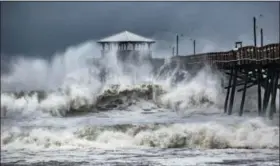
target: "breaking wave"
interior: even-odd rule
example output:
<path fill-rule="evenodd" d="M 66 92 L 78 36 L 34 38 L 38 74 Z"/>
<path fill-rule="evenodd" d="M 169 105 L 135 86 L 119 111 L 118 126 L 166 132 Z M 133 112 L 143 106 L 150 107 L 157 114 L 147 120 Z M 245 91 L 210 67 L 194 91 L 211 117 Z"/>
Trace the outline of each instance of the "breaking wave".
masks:
<path fill-rule="evenodd" d="M 36 91 L 12 93 L 1 93 L 1 115 L 4 116 L 8 115 L 9 111 L 14 112 L 26 112 L 38 111 L 47 112 L 55 116 L 64 116 L 76 114 L 83 112 L 93 112 L 111 110 L 115 109 L 118 110 L 126 110 L 128 107 L 144 100 L 152 102 L 159 106 L 176 110 L 182 109 L 203 107 L 207 108 L 208 106 L 213 105 L 217 102 L 217 94 L 207 93 L 207 89 L 193 89 L 178 87 L 173 89 L 169 92 L 160 85 L 152 84 L 142 84 L 138 85 L 128 86 L 112 85 L 103 89 L 98 93 L 89 91 L 90 89 L 76 85 L 72 85 L 71 87 L 64 90 L 53 92 Z"/>
<path fill-rule="evenodd" d="M 192 148 L 213 149 L 236 148 L 244 148 L 255 149 L 264 148 L 275 149 L 279 148 L 279 127 L 267 125 L 262 119 L 256 118 L 240 123 L 224 124 L 217 122 L 195 123 L 191 123 L 159 124 L 134 125 L 130 124 L 125 125 L 103 126 L 87 126 L 83 128 L 72 130 L 66 129 L 62 131 L 51 130 L 47 128 L 27 129 L 13 128 L 2 132 L 1 139 L 1 144 L 3 149 L 8 148 L 22 148 L 26 147 L 43 148 L 119 148 L 142 147 L 175 148 Z"/>
<path fill-rule="evenodd" d="M 142 100 L 149 101 L 159 106 L 176 110 L 184 111 L 190 108 L 207 108 L 210 106 L 219 106 L 220 102 L 219 98 L 223 96 L 222 90 L 220 84 L 221 80 L 220 75 L 214 73 L 207 67 L 194 76 L 173 65 L 167 59 L 163 66 L 156 72 L 149 62 L 140 59 L 137 65 L 130 63 L 120 64 L 117 59 L 115 48 L 106 57 L 100 58 L 92 58 L 93 54 L 97 52 L 96 47 L 93 43 L 89 42 L 77 46 L 68 48 L 64 54 L 60 53 L 55 55 L 50 61 L 39 59 L 33 59 L 20 57 L 14 61 L 11 60 L 10 73 L 1 76 L 1 117 L 9 117 L 22 115 L 27 116 L 32 113 L 38 115 L 42 112 L 50 114 L 54 116 L 66 116 L 89 112 L 105 111 L 114 109 L 121 110 L 125 110 L 130 106 Z"/>

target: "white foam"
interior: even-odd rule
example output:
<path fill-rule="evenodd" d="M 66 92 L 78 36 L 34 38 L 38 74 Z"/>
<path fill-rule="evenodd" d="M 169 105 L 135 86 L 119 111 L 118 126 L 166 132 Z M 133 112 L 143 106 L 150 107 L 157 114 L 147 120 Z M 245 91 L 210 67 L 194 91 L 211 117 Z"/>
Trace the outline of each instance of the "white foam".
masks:
<path fill-rule="evenodd" d="M 213 122 L 201 123 L 187 123 L 167 125 L 160 125 L 158 126 L 150 125 L 128 126 L 125 128 L 120 129 L 107 127 L 99 128 L 93 126 L 63 130 L 64 131 L 44 128 L 46 129 L 41 128 L 28 130 L 16 127 L 11 129 L 3 129 L 1 135 L 1 143 L 3 149 L 10 148 L 64 148 L 83 148 L 88 147 L 109 148 L 132 147 L 148 147 L 171 148 L 176 148 L 176 147 L 212 149 L 221 148 L 251 148 L 255 149 L 264 148 L 279 148 L 279 127 L 266 124 L 262 119 L 258 118 L 246 121 L 239 124 L 229 125 L 212 121 Z"/>

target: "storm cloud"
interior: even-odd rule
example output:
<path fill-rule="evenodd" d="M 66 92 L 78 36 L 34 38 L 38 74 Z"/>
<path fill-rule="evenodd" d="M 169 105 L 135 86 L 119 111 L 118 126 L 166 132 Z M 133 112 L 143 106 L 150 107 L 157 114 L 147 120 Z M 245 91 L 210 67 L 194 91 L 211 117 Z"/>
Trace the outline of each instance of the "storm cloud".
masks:
<path fill-rule="evenodd" d="M 279 42 L 279 2 L 1 2 L 1 54 L 10 55 L 14 54 L 37 55 L 42 55 L 47 56 L 64 49 L 71 45 L 79 44 L 88 40 L 96 40 L 121 31 L 126 30 L 148 37 L 153 38 L 157 40 L 157 48 L 168 49 L 174 42 L 176 32 L 185 35 L 181 38 L 180 53 L 185 54 L 190 53 L 191 43 L 190 38 L 196 39 L 198 44 L 197 49 L 199 53 L 216 48 L 227 49 L 231 47 L 235 41 L 241 40 L 246 44 L 251 45 L 253 42 L 252 24 L 253 24 L 252 18 L 256 16 L 258 20 L 258 27 L 264 28 L 265 39 L 265 43 Z M 259 18 L 260 13 L 264 16 Z"/>

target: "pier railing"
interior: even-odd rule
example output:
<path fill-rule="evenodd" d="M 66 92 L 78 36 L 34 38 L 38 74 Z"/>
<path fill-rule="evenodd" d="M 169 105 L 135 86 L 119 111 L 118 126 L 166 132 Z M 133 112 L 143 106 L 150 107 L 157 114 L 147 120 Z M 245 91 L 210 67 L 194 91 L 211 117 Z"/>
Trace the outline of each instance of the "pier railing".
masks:
<path fill-rule="evenodd" d="M 190 65 L 201 64 L 206 63 L 210 65 L 215 65 L 220 68 L 224 68 L 231 67 L 235 65 L 244 65 L 251 64 L 260 65 L 264 66 L 270 63 L 275 63 L 280 64 L 280 57 L 279 53 L 280 43 L 275 43 L 273 44 L 269 44 L 262 47 L 247 46 L 239 48 L 240 49 L 223 52 L 214 52 L 204 53 L 193 55 L 184 56 L 179 56 L 180 60 L 180 57 L 184 57 L 184 60 L 186 65 Z"/>

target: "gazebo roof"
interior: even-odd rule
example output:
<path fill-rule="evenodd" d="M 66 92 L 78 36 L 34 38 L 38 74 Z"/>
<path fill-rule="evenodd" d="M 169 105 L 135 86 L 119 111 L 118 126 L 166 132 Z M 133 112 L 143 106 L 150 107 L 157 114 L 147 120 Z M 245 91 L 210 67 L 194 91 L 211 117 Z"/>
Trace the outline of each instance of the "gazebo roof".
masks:
<path fill-rule="evenodd" d="M 118 33 L 114 35 L 107 37 L 98 41 L 98 43 L 106 43 L 123 42 L 132 42 L 137 43 L 137 42 L 141 43 L 145 42 L 143 43 L 154 43 L 155 41 L 151 39 L 147 38 L 144 37 L 133 33 L 128 31 L 124 31 L 119 33 Z"/>

